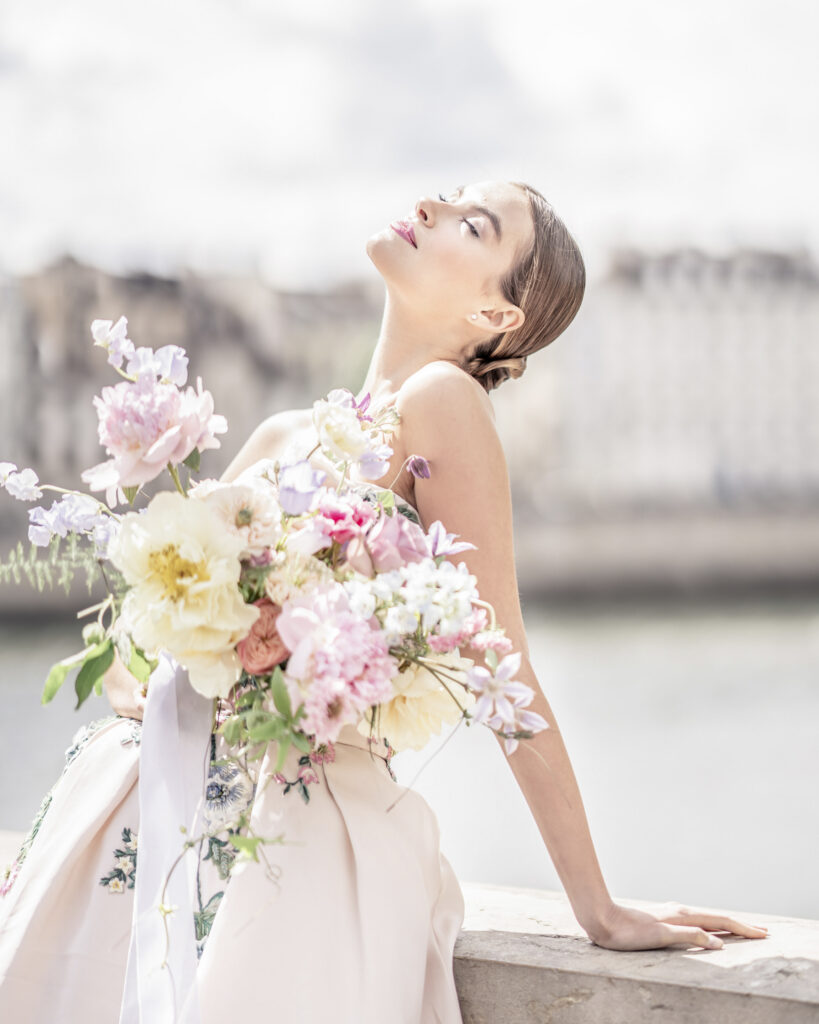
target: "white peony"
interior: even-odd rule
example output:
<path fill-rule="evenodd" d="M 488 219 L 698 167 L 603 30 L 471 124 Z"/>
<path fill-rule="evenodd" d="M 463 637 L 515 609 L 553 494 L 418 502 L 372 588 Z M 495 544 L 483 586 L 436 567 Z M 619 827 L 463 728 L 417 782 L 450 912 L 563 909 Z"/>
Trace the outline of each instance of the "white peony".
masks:
<path fill-rule="evenodd" d="M 249 480 L 245 483 L 223 483 L 213 480 L 205 480 L 197 484 L 190 492 L 190 498 L 207 502 L 221 520 L 224 528 L 242 541 L 241 556 L 258 555 L 268 548 L 275 546 L 282 533 L 282 512 L 270 485 L 262 480 Z"/>
<path fill-rule="evenodd" d="M 130 586 L 122 607 L 122 622 L 137 644 L 153 657 L 166 650 L 188 670 L 192 686 L 206 697 L 226 696 L 239 677 L 240 665 L 234 651 L 236 643 L 245 637 L 260 614 L 257 607 L 245 604 L 238 586 L 243 538 L 225 530 L 223 521 L 207 503 L 186 498 L 175 492 L 160 492 L 143 512 L 124 515 L 119 533 L 110 546 L 109 557 Z"/>
<path fill-rule="evenodd" d="M 449 693 L 427 667 L 412 663 L 406 671 L 396 674 L 392 680 L 395 697 L 379 705 L 376 721 L 377 730 L 396 751 L 407 749 L 419 750 L 426 746 L 432 737 L 439 734 L 445 725 L 454 724 L 461 716 L 462 710 L 475 704 L 475 695 L 448 677 L 453 675 L 462 680 L 475 662 L 454 652 L 434 658 L 435 664 L 443 670 Z M 366 736 L 370 735 L 369 713 L 357 726 L 359 732 Z"/>

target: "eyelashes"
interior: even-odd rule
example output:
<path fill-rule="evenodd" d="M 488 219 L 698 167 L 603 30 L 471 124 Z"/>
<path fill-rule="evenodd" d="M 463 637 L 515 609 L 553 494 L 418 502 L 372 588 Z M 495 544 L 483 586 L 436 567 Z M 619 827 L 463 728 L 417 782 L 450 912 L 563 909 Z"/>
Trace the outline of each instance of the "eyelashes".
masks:
<path fill-rule="evenodd" d="M 478 231 L 470 221 L 465 218 L 461 218 L 462 221 L 467 224 L 470 229 L 471 233 L 476 237 L 481 237 Z M 447 204 L 449 201 L 442 193 L 438 193 L 439 200 Z"/>

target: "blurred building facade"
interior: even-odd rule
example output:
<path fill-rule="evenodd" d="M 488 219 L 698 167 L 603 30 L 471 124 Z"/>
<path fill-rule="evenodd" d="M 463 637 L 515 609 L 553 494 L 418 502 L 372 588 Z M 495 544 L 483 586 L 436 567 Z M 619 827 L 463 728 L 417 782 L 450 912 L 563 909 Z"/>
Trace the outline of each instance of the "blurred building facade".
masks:
<path fill-rule="evenodd" d="M 608 278 L 591 288 L 575 322 L 557 342 L 531 359 L 525 376 L 493 392 L 498 424 L 511 467 L 520 581 L 528 590 L 585 590 L 649 584 L 672 589 L 722 579 L 746 584 L 819 580 L 819 276 L 807 253 L 743 251 L 721 256 L 688 250 L 659 254 L 625 251 L 614 254 Z M 90 320 L 128 315 L 130 337 L 138 345 L 182 344 L 190 354 L 190 379 L 201 376 L 231 425 L 220 452 L 207 453 L 206 473 L 217 476 L 257 423 L 278 409 L 308 405 L 334 385 L 359 389 L 378 329 L 382 301 L 381 282 L 312 293 L 280 293 L 251 278 L 115 276 L 67 258 L 37 274 L 0 283 L 0 424 L 3 458 L 34 467 L 44 480 L 78 482 L 80 471 L 101 460 L 92 396 L 114 380 L 102 352 L 90 345 Z M 2 549 L 24 530 L 24 509 L 2 508 Z"/>

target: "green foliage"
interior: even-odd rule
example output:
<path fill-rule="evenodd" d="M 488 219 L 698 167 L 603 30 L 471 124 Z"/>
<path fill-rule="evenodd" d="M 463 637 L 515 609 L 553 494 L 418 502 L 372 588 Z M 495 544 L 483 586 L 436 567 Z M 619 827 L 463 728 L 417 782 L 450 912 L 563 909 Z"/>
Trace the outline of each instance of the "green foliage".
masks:
<path fill-rule="evenodd" d="M 75 681 L 75 691 L 77 695 L 77 704 L 75 709 L 79 709 L 94 689 L 100 696 L 102 691 L 102 680 L 114 658 L 114 647 L 113 642 L 109 637 L 95 648 L 96 653 L 88 655 L 83 664 Z"/>
<path fill-rule="evenodd" d="M 138 681 L 143 684 L 147 682 L 151 674 L 157 666 L 158 660 L 149 660 L 142 651 L 132 646 L 131 651 L 131 656 L 128 665 L 128 669 L 131 674 L 135 676 Z"/>
<path fill-rule="evenodd" d="M 255 837 L 241 835 L 237 833 L 230 833 L 228 837 L 229 842 L 242 854 L 247 858 L 258 862 L 258 846 L 265 841 L 263 837 Z"/>
<path fill-rule="evenodd" d="M 273 672 L 270 685 L 274 703 L 278 711 L 289 720 L 292 716 L 292 708 L 290 698 L 280 666 L 276 666 Z"/>
<path fill-rule="evenodd" d="M 75 682 L 75 688 L 78 700 L 76 707 L 80 707 L 94 689 L 101 693 L 101 680 L 113 660 L 114 652 L 113 641 L 107 637 L 103 642 L 87 647 L 82 651 L 62 660 L 53 666 L 47 676 L 41 700 L 42 704 L 47 704 L 52 700 L 72 670 L 79 667 L 80 671 Z"/>
<path fill-rule="evenodd" d="M 11 550 L 5 561 L 0 562 L 0 583 L 13 582 L 18 585 L 25 579 L 40 592 L 60 585 L 68 595 L 74 576 L 81 570 L 85 571 L 87 587 L 91 591 L 100 571 L 99 561 L 95 554 L 90 540 L 85 541 L 74 534 L 68 534 L 67 538 L 54 537 L 46 548 L 30 544 L 27 552 L 21 541 Z"/>
<path fill-rule="evenodd" d="M 188 456 L 183 460 L 183 464 L 189 468 L 192 473 L 199 473 L 201 454 L 198 448 L 194 448 Z"/>

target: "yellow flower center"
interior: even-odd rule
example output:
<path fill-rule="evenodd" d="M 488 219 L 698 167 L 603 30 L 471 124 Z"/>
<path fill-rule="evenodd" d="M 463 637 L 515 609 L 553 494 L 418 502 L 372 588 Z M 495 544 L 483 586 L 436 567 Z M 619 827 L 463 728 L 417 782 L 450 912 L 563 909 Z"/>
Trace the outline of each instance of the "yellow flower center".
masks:
<path fill-rule="evenodd" d="M 168 597 L 175 601 L 182 599 L 191 583 L 196 581 L 203 582 L 210 579 L 205 560 L 194 562 L 180 555 L 178 545 L 168 544 L 162 548 L 151 552 L 148 559 L 150 570 L 161 582 Z"/>
<path fill-rule="evenodd" d="M 253 512 L 252 508 L 246 507 L 242 507 L 238 512 L 236 516 L 236 526 L 241 527 L 251 524 L 253 517 Z"/>

